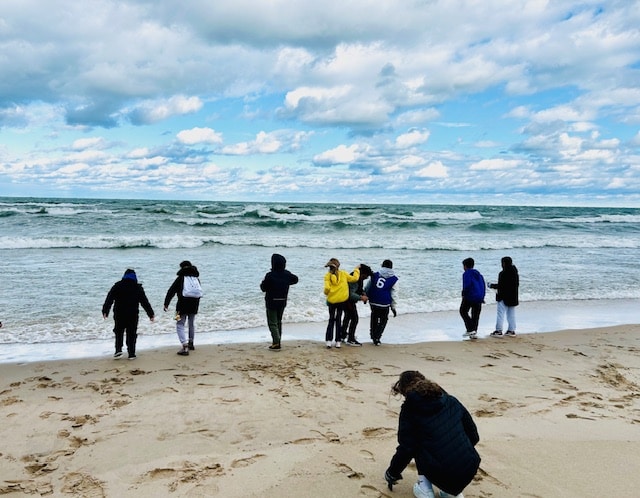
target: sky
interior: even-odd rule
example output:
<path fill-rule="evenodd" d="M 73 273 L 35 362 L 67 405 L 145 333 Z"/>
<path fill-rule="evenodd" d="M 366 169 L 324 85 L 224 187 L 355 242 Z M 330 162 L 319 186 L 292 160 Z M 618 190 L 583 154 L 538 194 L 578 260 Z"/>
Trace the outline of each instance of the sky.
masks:
<path fill-rule="evenodd" d="M 432 203 L 640 206 L 640 1 L 509 0 L 83 0 L 1 0 L 0 15 L 0 196 L 119 198 L 299 202 Z"/>

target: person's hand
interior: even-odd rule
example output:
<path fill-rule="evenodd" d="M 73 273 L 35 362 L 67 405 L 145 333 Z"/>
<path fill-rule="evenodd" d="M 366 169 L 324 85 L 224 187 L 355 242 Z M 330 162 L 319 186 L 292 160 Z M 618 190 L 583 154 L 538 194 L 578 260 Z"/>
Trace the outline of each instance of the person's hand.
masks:
<path fill-rule="evenodd" d="M 389 471 L 388 468 L 385 473 L 385 481 L 386 479 L 388 485 L 388 489 L 393 492 L 393 487 L 397 482 L 397 481 L 402 479 L 402 475 L 397 476 L 393 476 Z"/>
<path fill-rule="evenodd" d="M 164 306 L 164 308 L 163 308 L 165 312 L 168 311 L 168 306 Z"/>
<path fill-rule="evenodd" d="M 397 317 L 397 312 L 395 308 L 391 308 L 391 312 L 392 311 L 394 317 Z"/>
<path fill-rule="evenodd" d="M 107 319 L 107 314 L 105 313 L 102 314 L 103 318 L 103 319 Z"/>
<path fill-rule="evenodd" d="M 153 322 L 155 321 L 155 316 L 151 316 L 153 317 L 150 317 L 150 321 Z"/>

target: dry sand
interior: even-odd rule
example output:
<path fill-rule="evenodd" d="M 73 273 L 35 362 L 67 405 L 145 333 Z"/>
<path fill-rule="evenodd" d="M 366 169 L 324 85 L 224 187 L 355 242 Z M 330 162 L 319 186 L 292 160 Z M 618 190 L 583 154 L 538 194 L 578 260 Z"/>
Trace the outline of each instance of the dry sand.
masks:
<path fill-rule="evenodd" d="M 326 350 L 320 342 L 285 342 L 281 352 L 268 351 L 265 344 L 210 345 L 199 347 L 188 357 L 177 356 L 175 347 L 142 352 L 136 361 L 102 358 L 0 365 L 0 495 L 19 496 L 136 497 L 411 497 L 416 467 L 410 466 L 391 493 L 382 477 L 396 446 L 397 417 L 402 400 L 388 394 L 400 371 L 417 368 L 463 402 L 476 419 L 481 439 L 478 448 L 483 460 L 475 480 L 464 490 L 465 497 L 640 497 L 640 325 L 629 325 L 603 329 L 566 331 L 470 341 L 391 345 Z"/>

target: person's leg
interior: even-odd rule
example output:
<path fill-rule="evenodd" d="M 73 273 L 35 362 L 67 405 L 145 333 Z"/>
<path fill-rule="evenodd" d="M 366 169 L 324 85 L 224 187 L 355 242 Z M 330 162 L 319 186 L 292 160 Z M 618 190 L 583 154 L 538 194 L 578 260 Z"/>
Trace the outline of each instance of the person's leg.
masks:
<path fill-rule="evenodd" d="M 343 338 L 343 340 L 351 341 L 351 329 L 353 313 L 355 309 L 355 303 L 348 301 L 344 307 L 344 317 L 342 323 L 343 336 L 344 335 L 348 336 Z"/>
<path fill-rule="evenodd" d="M 498 332 L 502 332 L 503 328 L 504 319 L 506 306 L 505 307 L 504 301 L 497 301 L 496 320 L 496 324 L 494 330 Z"/>
<path fill-rule="evenodd" d="M 336 304 L 329 303 L 328 306 L 329 315 L 329 319 L 326 331 L 325 338 L 328 347 L 331 347 L 331 344 L 334 339 L 334 329 L 336 325 L 336 318 L 338 307 Z"/>
<path fill-rule="evenodd" d="M 460 306 L 459 311 L 460 315 L 463 320 L 465 325 L 465 329 L 467 333 L 474 331 L 472 319 L 469 315 L 469 311 L 471 308 L 471 304 L 465 299 L 463 299 Z"/>
<path fill-rule="evenodd" d="M 516 330 L 516 307 L 514 306 L 507 306 L 506 309 L 506 315 L 507 319 L 508 331 L 515 332 Z"/>
<path fill-rule="evenodd" d="M 276 344 L 280 344 L 282 336 L 282 321 L 284 312 L 284 308 L 277 310 L 277 318 L 276 316 L 277 321 L 278 341 L 279 342 Z"/>
<path fill-rule="evenodd" d="M 337 303 L 336 318 L 335 322 L 336 326 L 336 336 L 335 334 L 336 347 L 339 348 L 341 347 L 341 343 L 344 339 L 343 334 L 342 320 L 344 311 L 345 303 Z"/>
<path fill-rule="evenodd" d="M 413 493 L 416 498 L 435 498 L 435 496 L 432 484 L 426 477 L 422 475 L 418 475 L 418 480 L 416 484 L 414 484 Z"/>
<path fill-rule="evenodd" d="M 351 314 L 348 332 L 348 342 L 354 344 L 358 344 L 355 333 L 359 321 L 359 317 L 357 309 L 356 303 L 353 303 L 353 309 L 351 310 Z"/>
<path fill-rule="evenodd" d="M 471 323 L 472 331 L 473 331 L 477 332 L 478 328 L 480 315 L 481 313 L 482 303 L 476 303 L 471 306 Z"/>
<path fill-rule="evenodd" d="M 195 322 L 196 314 L 187 314 L 188 326 L 188 347 L 190 350 L 194 350 L 194 341 L 196 329 Z"/>
<path fill-rule="evenodd" d="M 125 327 L 121 319 L 114 318 L 114 327 L 113 331 L 115 336 L 115 357 L 121 356 L 123 345 L 124 339 Z"/>
<path fill-rule="evenodd" d="M 129 320 L 126 327 L 126 340 L 128 355 L 129 358 L 135 358 L 136 356 L 137 329 L 138 325 L 138 315 L 137 315 Z"/>
<path fill-rule="evenodd" d="M 184 313 L 180 315 L 180 319 L 176 323 L 176 331 L 181 345 L 186 349 L 188 346 L 188 340 L 185 334 L 185 322 L 188 316 Z"/>
<path fill-rule="evenodd" d="M 379 319 L 378 326 L 376 334 L 376 338 L 379 343 L 388 322 L 390 307 L 380 307 L 379 312 Z"/>

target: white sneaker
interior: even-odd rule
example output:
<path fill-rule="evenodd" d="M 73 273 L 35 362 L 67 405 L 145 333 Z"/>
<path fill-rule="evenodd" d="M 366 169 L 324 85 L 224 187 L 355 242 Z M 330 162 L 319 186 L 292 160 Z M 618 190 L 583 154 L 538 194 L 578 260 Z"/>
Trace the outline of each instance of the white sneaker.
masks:
<path fill-rule="evenodd" d="M 340 348 L 341 346 L 341 342 L 339 341 L 337 341 L 335 345 L 336 348 Z"/>
<path fill-rule="evenodd" d="M 326 341 L 326 345 L 327 349 L 331 349 L 332 345 L 332 342 L 330 341 Z"/>
<path fill-rule="evenodd" d="M 476 335 L 477 333 L 477 331 L 468 331 L 463 334 L 463 337 L 472 337 Z"/>
<path fill-rule="evenodd" d="M 461 493 L 455 496 L 440 490 L 440 498 L 464 498 L 463 494 Z"/>
<path fill-rule="evenodd" d="M 413 493 L 416 498 L 435 498 L 435 495 L 432 489 L 427 488 L 420 485 L 420 483 L 415 483 L 413 487 Z"/>

